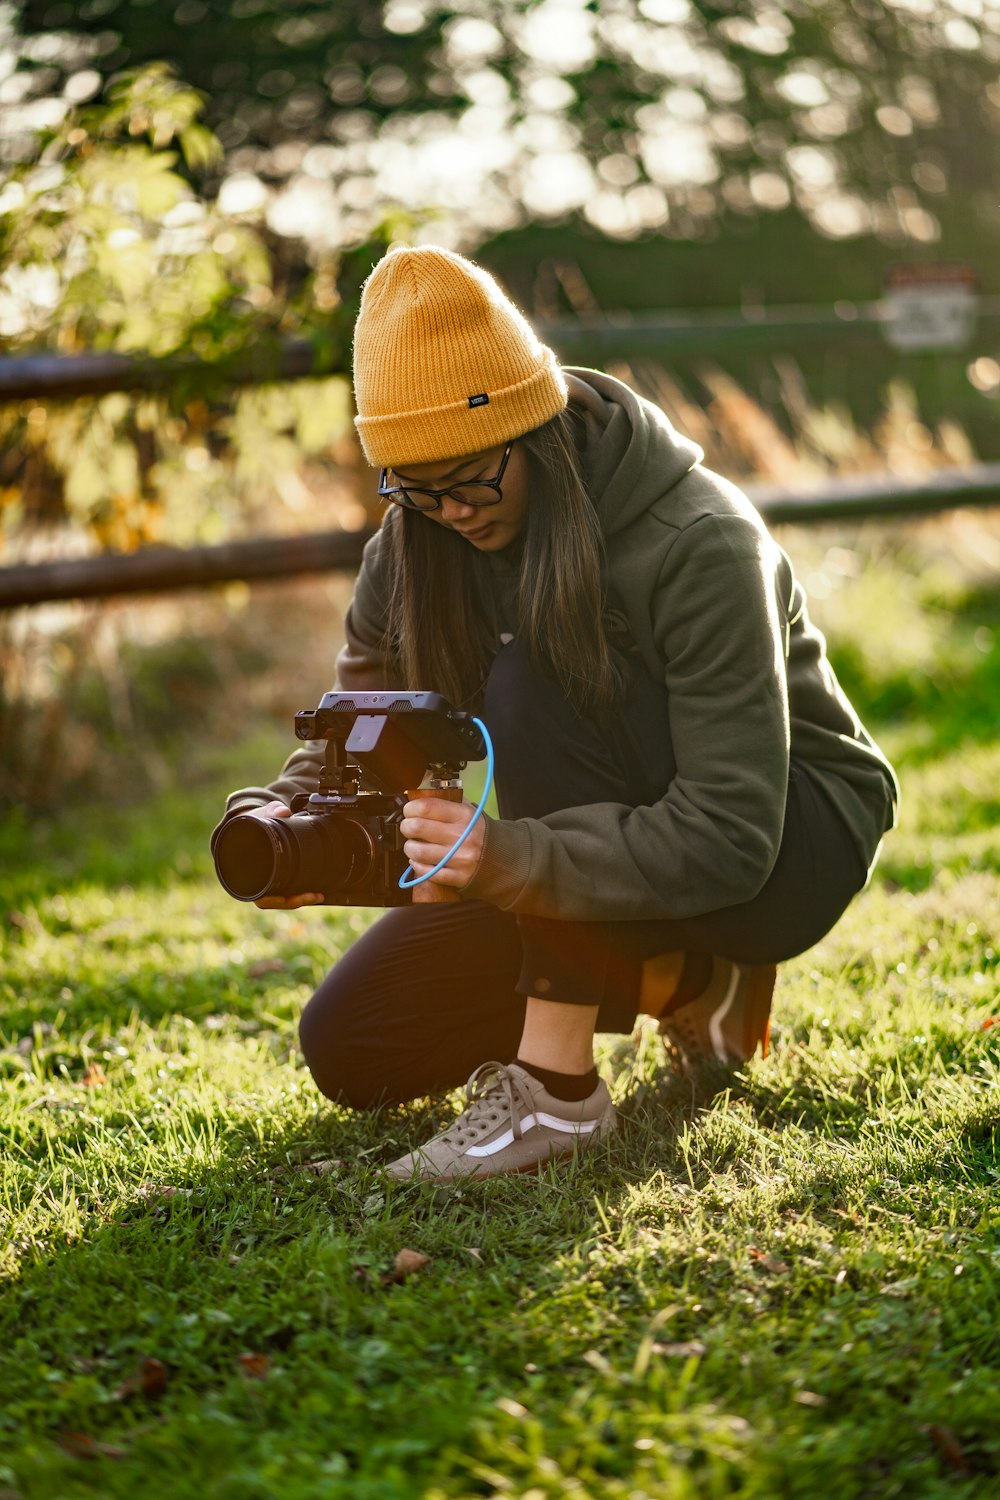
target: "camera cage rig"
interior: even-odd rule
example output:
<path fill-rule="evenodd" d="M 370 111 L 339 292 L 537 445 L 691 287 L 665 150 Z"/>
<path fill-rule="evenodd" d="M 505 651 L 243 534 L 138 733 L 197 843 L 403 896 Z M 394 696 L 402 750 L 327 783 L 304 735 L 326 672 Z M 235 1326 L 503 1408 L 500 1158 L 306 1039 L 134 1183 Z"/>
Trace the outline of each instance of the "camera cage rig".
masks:
<path fill-rule="evenodd" d="M 220 827 L 212 848 L 218 877 L 224 888 L 239 901 L 320 891 L 328 904 L 390 907 L 416 900 L 411 889 L 431 876 L 410 877 L 401 830 L 403 808 L 428 776 L 427 794 L 462 800 L 461 772 L 470 760 L 488 760 L 487 792 L 493 757 L 486 725 L 437 694 L 382 691 L 371 693 L 327 692 L 316 709 L 295 714 L 295 732 L 298 740 L 327 743 L 315 790 L 298 792 L 291 800 L 290 818 L 267 818 L 252 811 L 235 814 Z M 470 823 L 442 865 L 468 836 Z M 485 790 L 475 815 L 479 817 L 487 794 Z"/>
<path fill-rule="evenodd" d="M 294 719 L 295 735 L 302 741 L 326 740 L 326 748 L 318 790 L 310 796 L 294 799 L 303 808 L 360 796 L 363 775 L 379 792 L 395 794 L 417 788 L 429 773 L 432 785 L 455 785 L 469 760 L 482 760 L 487 754 L 485 742 L 472 714 L 454 708 L 443 696 L 430 692 L 333 693 L 325 693 L 316 709 L 298 711 Z"/>

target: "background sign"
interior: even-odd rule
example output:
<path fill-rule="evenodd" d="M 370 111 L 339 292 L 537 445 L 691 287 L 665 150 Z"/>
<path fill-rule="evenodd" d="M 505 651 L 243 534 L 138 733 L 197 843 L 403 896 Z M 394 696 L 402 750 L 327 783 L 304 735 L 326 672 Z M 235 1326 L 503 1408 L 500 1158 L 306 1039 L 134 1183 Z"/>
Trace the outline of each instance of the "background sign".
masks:
<path fill-rule="evenodd" d="M 892 347 L 906 351 L 959 349 L 970 339 L 975 330 L 978 310 L 978 291 L 976 274 L 971 266 L 959 263 L 938 264 L 903 264 L 891 267 L 885 277 L 884 324 L 886 339 Z"/>

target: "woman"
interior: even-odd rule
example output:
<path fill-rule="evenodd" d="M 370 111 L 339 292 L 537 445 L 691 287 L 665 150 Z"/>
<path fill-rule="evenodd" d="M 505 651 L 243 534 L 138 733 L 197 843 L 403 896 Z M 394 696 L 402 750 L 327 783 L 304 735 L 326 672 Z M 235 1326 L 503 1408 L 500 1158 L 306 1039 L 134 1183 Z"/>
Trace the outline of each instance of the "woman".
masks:
<path fill-rule="evenodd" d="M 894 775 L 839 688 L 789 562 L 738 489 L 700 466 L 701 452 L 624 384 L 593 370 L 563 370 L 489 275 L 458 255 L 431 247 L 390 250 L 366 283 L 355 335 L 357 429 L 388 506 L 382 528 L 365 549 L 337 671 L 342 690 L 430 689 L 483 716 L 496 746 L 499 819 L 481 821 L 431 886 L 444 900 L 389 910 L 334 967 L 303 1012 L 300 1035 L 307 1063 L 324 1093 L 358 1108 L 456 1086 L 474 1069 L 467 1107 L 446 1132 L 389 1167 L 390 1176 L 436 1180 L 519 1171 L 582 1150 L 614 1129 L 614 1109 L 592 1063 L 594 1029 L 631 1031 L 638 1010 L 660 1017 L 661 1030 L 683 1066 L 710 1060 L 739 1066 L 766 1044 L 775 965 L 817 942 L 866 882 L 898 800 Z M 418 875 L 430 871 L 470 821 L 473 807 L 416 797 L 404 809 L 405 852 Z M 233 794 L 226 811 L 284 815 L 294 793 L 315 788 L 319 762 L 316 745 L 294 752 L 275 784 Z M 293 908 L 322 899 L 307 892 L 260 906 Z"/>

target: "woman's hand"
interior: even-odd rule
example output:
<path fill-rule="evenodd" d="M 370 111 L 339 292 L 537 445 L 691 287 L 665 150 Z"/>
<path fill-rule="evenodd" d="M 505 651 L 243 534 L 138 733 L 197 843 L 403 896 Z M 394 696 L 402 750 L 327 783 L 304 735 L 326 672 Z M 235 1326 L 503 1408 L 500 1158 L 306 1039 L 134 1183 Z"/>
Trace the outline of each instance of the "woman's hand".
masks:
<path fill-rule="evenodd" d="M 467 801 L 457 803 L 441 799 L 416 797 L 404 805 L 400 829 L 405 841 L 404 852 L 416 875 L 427 874 L 448 851 L 468 826 L 475 812 L 475 805 Z M 430 883 L 462 890 L 469 884 L 480 862 L 485 840 L 485 822 L 481 817 L 462 846 Z"/>
<path fill-rule="evenodd" d="M 307 905 L 324 904 L 325 899 L 322 893 L 313 892 L 287 897 L 264 897 L 257 900 L 254 904 L 261 909 L 294 910 Z M 291 810 L 283 802 L 274 801 L 262 807 L 254 809 L 247 815 L 263 819 L 286 817 L 291 816 Z"/>

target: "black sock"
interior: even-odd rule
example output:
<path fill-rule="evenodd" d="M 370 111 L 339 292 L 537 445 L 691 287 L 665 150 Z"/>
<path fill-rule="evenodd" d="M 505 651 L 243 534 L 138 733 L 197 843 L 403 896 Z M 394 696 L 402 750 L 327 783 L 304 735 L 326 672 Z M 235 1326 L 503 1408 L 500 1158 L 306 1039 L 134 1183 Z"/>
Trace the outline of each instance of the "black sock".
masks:
<path fill-rule="evenodd" d="M 581 1075 L 564 1073 L 543 1069 L 518 1057 L 515 1062 L 535 1079 L 540 1082 L 549 1094 L 558 1099 L 567 1102 L 578 1102 L 589 1096 L 596 1088 L 599 1080 L 596 1068 L 591 1068 L 588 1073 Z"/>

